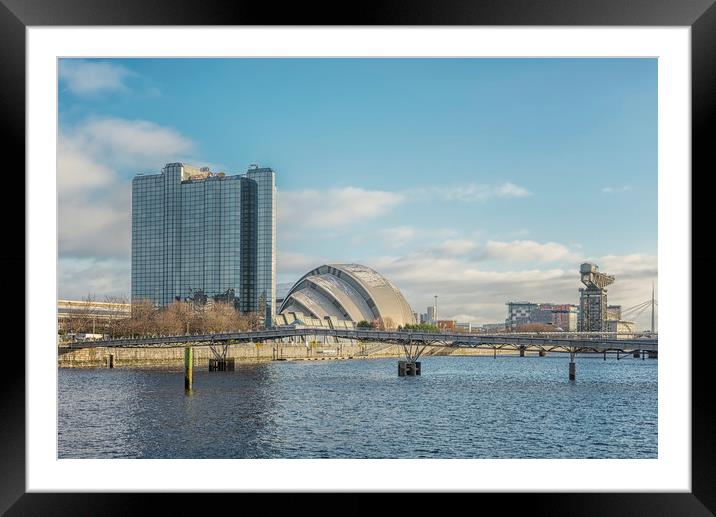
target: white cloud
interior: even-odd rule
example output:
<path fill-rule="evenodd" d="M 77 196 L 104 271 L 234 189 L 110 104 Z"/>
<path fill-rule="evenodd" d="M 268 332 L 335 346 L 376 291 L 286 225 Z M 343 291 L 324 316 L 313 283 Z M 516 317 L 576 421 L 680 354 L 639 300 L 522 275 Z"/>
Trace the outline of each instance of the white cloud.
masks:
<path fill-rule="evenodd" d="M 418 231 L 414 227 L 406 226 L 398 226 L 380 230 L 380 234 L 386 246 L 392 248 L 400 248 L 411 242 L 418 235 Z"/>
<path fill-rule="evenodd" d="M 118 296 L 130 299 L 130 274 L 131 266 L 129 261 L 117 259 L 77 258 L 60 258 L 58 262 L 58 295 L 60 299 L 82 299 L 90 295 L 96 300 L 101 301 L 107 296 Z"/>
<path fill-rule="evenodd" d="M 614 187 L 608 186 L 604 187 L 601 189 L 603 193 L 622 193 L 627 192 L 631 190 L 631 187 L 627 185 L 623 185 L 625 186 Z"/>
<path fill-rule="evenodd" d="M 469 184 L 453 186 L 432 186 L 409 190 L 407 197 L 417 200 L 421 200 L 437 198 L 446 201 L 455 201 L 468 202 L 483 201 L 496 198 L 521 198 L 531 196 L 531 192 L 525 188 L 509 182 L 498 185 L 493 185 L 469 183 Z"/>
<path fill-rule="evenodd" d="M 57 163 L 58 180 L 57 182 L 59 197 L 72 195 L 105 187 L 114 181 L 114 171 L 105 165 L 96 161 L 82 149 L 81 143 L 70 135 L 61 133 L 58 140 Z"/>
<path fill-rule="evenodd" d="M 295 277 L 296 279 L 311 270 L 325 263 L 324 259 L 309 256 L 301 253 L 292 252 L 279 250 L 277 258 L 277 271 L 287 278 Z"/>
<path fill-rule="evenodd" d="M 449 256 L 463 255 L 473 250 L 477 247 L 476 243 L 468 239 L 450 239 L 443 242 L 442 244 L 438 246 L 438 250 Z"/>
<path fill-rule="evenodd" d="M 601 270 L 612 272 L 616 274 L 624 274 L 622 273 L 632 274 L 637 273 L 642 274 L 656 274 L 658 262 L 656 256 L 643 254 L 630 254 L 628 255 L 608 255 L 600 257 L 595 260 Z"/>
<path fill-rule="evenodd" d="M 83 257 L 87 258 L 108 257 L 128 259 L 131 242 L 131 186 L 129 177 L 141 171 L 159 172 L 161 166 L 170 161 L 181 161 L 193 151 L 194 146 L 191 141 L 174 130 L 145 121 L 110 118 L 96 118 L 60 132 L 58 143 L 57 170 L 59 248 L 60 256 Z"/>
<path fill-rule="evenodd" d="M 90 158 L 96 163 L 115 169 L 122 168 L 150 170 L 154 172 L 169 161 L 179 161 L 191 155 L 195 147 L 192 141 L 173 129 L 142 120 L 130 120 L 114 118 L 94 118 L 60 134 L 60 141 L 65 141 L 65 148 L 71 149 L 85 157 Z"/>
<path fill-rule="evenodd" d="M 555 242 L 541 243 L 529 240 L 516 240 L 510 242 L 490 241 L 486 242 L 484 259 L 491 260 L 522 261 L 541 262 L 549 262 L 570 259 L 578 259 L 566 246 Z"/>
<path fill-rule="evenodd" d="M 120 185 L 116 187 L 116 198 L 109 199 L 105 202 L 99 202 L 91 200 L 77 200 L 61 202 L 58 213 L 58 242 L 61 255 L 79 257 L 102 257 L 125 258 L 130 257 L 131 235 L 130 190 L 129 186 Z"/>
<path fill-rule="evenodd" d="M 291 191 L 284 191 L 279 194 L 279 217 L 283 224 L 290 225 L 322 228 L 343 226 L 382 216 L 405 199 L 402 195 L 394 192 L 367 190 L 355 187 L 346 187 L 339 189 Z"/>
<path fill-rule="evenodd" d="M 486 264 L 468 255 L 461 257 L 437 256 L 421 252 L 398 257 L 384 256 L 367 261 L 369 265 L 386 276 L 402 291 L 416 312 L 425 312 L 427 306 L 432 303 L 434 294 L 439 294 L 439 310 L 441 317 L 476 323 L 498 323 L 506 318 L 506 302 L 513 300 L 578 304 L 581 284 L 578 271 L 579 263 L 584 260 L 570 258 L 559 267 L 542 269 L 533 267 L 506 271 L 491 270 Z M 656 257 L 636 254 L 632 255 L 601 257 L 595 260 L 602 270 L 616 276 L 616 282 L 609 288 L 609 304 L 620 304 L 626 309 L 650 298 L 651 278 L 656 275 Z M 637 320 L 638 328 L 648 328 L 649 316 L 645 313 Z"/>
<path fill-rule="evenodd" d="M 496 192 L 498 197 L 509 198 L 515 198 L 526 197 L 532 195 L 532 193 L 526 189 L 508 182 L 497 187 Z"/>
<path fill-rule="evenodd" d="M 66 86 L 68 90 L 77 95 L 90 95 L 104 92 L 127 91 L 126 80 L 136 74 L 123 66 L 105 61 L 93 61 L 73 59 L 61 59 L 59 69 L 59 79 Z"/>

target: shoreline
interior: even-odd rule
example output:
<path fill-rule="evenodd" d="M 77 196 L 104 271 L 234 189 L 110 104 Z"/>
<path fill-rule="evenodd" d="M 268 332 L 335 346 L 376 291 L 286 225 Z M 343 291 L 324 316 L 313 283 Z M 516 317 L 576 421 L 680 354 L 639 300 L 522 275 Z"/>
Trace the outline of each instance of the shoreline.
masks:
<path fill-rule="evenodd" d="M 403 346 L 398 345 L 370 344 L 324 344 L 312 346 L 279 343 L 271 345 L 242 344 L 229 346 L 226 357 L 238 363 L 252 364 L 276 361 L 309 361 L 352 360 L 382 358 L 404 358 Z M 65 347 L 58 347 L 57 363 L 59 368 L 86 368 L 109 367 L 112 355 L 112 367 L 161 366 L 183 366 L 184 348 L 126 348 L 104 347 L 77 349 L 72 350 Z M 493 356 L 493 350 L 441 347 L 430 347 L 421 357 L 440 356 Z M 214 358 L 209 346 L 193 347 L 193 366 L 208 367 L 209 359 Z M 497 355 L 506 356 L 519 355 L 516 350 L 497 350 Z M 526 355 L 537 355 L 536 351 Z"/>

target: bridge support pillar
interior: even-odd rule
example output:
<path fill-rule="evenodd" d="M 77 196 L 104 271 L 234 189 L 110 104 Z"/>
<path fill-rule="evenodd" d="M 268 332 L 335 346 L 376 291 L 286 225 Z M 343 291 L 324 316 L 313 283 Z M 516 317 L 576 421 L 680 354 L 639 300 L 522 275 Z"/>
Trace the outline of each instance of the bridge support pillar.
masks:
<path fill-rule="evenodd" d="M 493 347 L 493 359 L 496 359 L 496 347 Z"/>
<path fill-rule="evenodd" d="M 573 359 L 572 359 L 569 364 L 569 380 L 576 380 L 576 364 Z"/>
<path fill-rule="evenodd" d="M 519 352 L 519 356 L 521 357 L 525 357 L 525 347 L 520 347 Z"/>
<path fill-rule="evenodd" d="M 633 357 L 637 359 L 640 357 L 640 352 L 639 350 L 635 350 L 633 353 Z"/>
<path fill-rule="evenodd" d="M 193 352 L 192 347 L 186 347 L 184 351 L 184 371 L 185 375 L 184 382 L 186 392 L 190 392 L 193 387 Z"/>
<path fill-rule="evenodd" d="M 109 354 L 108 361 L 108 368 L 113 368 L 114 366 L 114 354 Z"/>
<path fill-rule="evenodd" d="M 235 371 L 235 358 L 229 358 L 227 359 L 209 359 L 209 371 Z"/>
<path fill-rule="evenodd" d="M 607 354 L 606 349 L 603 353 L 603 359 L 605 362 L 607 358 Z"/>
<path fill-rule="evenodd" d="M 398 374 L 400 377 L 407 376 L 417 376 L 421 375 L 421 362 L 415 361 L 417 362 L 402 361 L 398 361 Z"/>
<path fill-rule="evenodd" d="M 658 352 L 656 351 L 649 351 L 648 354 L 648 358 L 653 359 L 657 359 L 658 357 Z"/>
<path fill-rule="evenodd" d="M 547 353 L 545 350 L 539 350 L 539 357 L 545 357 Z"/>

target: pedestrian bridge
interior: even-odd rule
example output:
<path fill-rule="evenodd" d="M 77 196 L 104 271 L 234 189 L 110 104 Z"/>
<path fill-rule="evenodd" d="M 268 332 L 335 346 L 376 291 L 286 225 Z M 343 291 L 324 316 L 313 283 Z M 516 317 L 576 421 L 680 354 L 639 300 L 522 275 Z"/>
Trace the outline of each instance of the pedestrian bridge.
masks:
<path fill-rule="evenodd" d="M 570 357 L 569 370 L 569 380 L 576 380 L 576 354 L 602 354 L 605 361 L 608 353 L 616 354 L 618 360 L 621 354 L 632 354 L 634 358 L 657 358 L 658 340 L 654 335 L 618 335 L 607 333 L 515 333 L 493 334 L 442 333 L 401 331 L 384 331 L 368 329 L 342 329 L 286 327 L 267 330 L 238 332 L 114 339 L 93 341 L 73 342 L 66 346 L 63 351 L 68 351 L 79 348 L 106 347 L 110 348 L 145 347 L 149 348 L 180 347 L 185 348 L 185 388 L 190 392 L 192 384 L 192 348 L 202 346 L 210 346 L 215 358 L 210 363 L 210 370 L 222 370 L 227 368 L 227 350 L 229 346 L 246 343 L 310 343 L 333 340 L 392 344 L 402 346 L 406 358 L 398 364 L 398 376 L 412 376 L 421 374 L 421 364 L 418 360 L 428 347 L 475 348 L 493 350 L 495 359 L 498 350 L 516 350 L 522 358 L 527 350 L 536 351 L 542 356 L 549 352 L 568 353 Z M 233 369 L 233 362 L 229 362 L 229 369 Z"/>
<path fill-rule="evenodd" d="M 398 331 L 386 331 L 363 329 L 291 328 L 277 329 L 239 332 L 113 339 L 70 343 L 69 348 L 107 347 L 174 347 L 227 345 L 254 342 L 301 342 L 324 341 L 338 339 L 354 341 L 387 343 L 408 346 L 428 346 L 519 350 L 528 348 L 548 352 L 594 353 L 613 352 L 629 353 L 635 351 L 657 352 L 659 341 L 656 337 L 628 335 L 623 338 L 612 333 L 519 333 L 485 334 L 445 333 Z"/>

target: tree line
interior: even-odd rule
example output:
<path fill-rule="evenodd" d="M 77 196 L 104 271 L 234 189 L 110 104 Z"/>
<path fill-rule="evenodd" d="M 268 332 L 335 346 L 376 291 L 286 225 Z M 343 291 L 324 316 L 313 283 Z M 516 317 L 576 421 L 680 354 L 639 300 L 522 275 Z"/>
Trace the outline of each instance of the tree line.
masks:
<path fill-rule="evenodd" d="M 162 335 L 174 335 L 258 330 L 261 324 L 261 318 L 257 312 L 242 313 L 235 309 L 233 304 L 220 302 L 204 305 L 178 301 L 157 309 L 150 300 L 140 300 L 132 303 L 131 314 L 122 317 L 122 311 L 126 306 L 127 300 L 117 297 L 108 297 L 105 302 L 105 310 L 100 311 L 92 307 L 94 300 L 88 296 L 83 305 L 59 321 L 59 334 L 84 333 L 104 334 L 111 338 L 126 337 L 148 337 Z"/>

